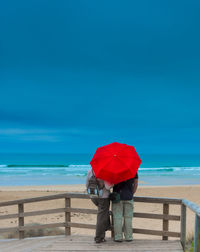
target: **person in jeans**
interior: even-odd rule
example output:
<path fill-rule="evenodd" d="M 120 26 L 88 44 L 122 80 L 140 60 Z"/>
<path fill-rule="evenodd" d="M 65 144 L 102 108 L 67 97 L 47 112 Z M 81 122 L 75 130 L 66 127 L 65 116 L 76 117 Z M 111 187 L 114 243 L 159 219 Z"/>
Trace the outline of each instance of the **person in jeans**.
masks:
<path fill-rule="evenodd" d="M 124 231 L 125 240 L 127 241 L 131 241 L 133 240 L 132 233 L 132 228 L 133 208 L 133 196 L 137 189 L 138 185 L 138 175 L 137 173 L 135 177 L 117 184 L 113 187 L 113 192 L 116 192 L 120 194 L 120 201 L 117 203 L 112 203 L 113 220 L 114 224 L 114 241 L 118 242 L 122 242 L 123 240 L 123 232 L 121 231 Z M 123 222 L 123 227 L 122 225 Z"/>
<path fill-rule="evenodd" d="M 106 242 L 105 237 L 106 229 L 107 231 L 110 227 L 110 218 L 109 214 L 110 200 L 109 201 L 110 189 L 114 186 L 108 182 L 98 179 L 99 183 L 101 183 L 103 188 L 102 191 L 102 195 L 99 196 L 99 197 L 91 199 L 94 204 L 98 207 L 97 219 L 96 226 L 96 234 L 94 239 L 96 243 Z M 89 170 L 86 181 L 86 186 L 88 189 L 89 179 L 92 175 L 92 170 L 93 169 Z"/>

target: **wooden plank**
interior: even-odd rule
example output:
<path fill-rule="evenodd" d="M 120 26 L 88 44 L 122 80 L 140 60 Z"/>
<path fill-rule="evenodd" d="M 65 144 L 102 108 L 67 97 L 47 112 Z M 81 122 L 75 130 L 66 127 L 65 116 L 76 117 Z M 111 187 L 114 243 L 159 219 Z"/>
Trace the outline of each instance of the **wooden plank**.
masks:
<path fill-rule="evenodd" d="M 142 197 L 136 196 L 138 197 L 134 197 L 134 202 L 152 203 L 160 203 L 164 204 L 162 203 L 172 204 L 176 204 L 180 205 L 182 203 L 182 199 L 172 198 L 161 198 L 157 197 L 159 198 L 155 197 L 157 198 L 153 197 Z"/>
<path fill-rule="evenodd" d="M 34 211 L 23 213 L 16 214 L 12 214 L 0 216 L 0 219 L 18 218 L 19 217 L 27 217 L 41 215 L 51 214 L 55 213 L 59 213 L 64 212 L 69 210 L 66 208 L 59 208 L 57 209 L 42 210 L 40 211 Z"/>
<path fill-rule="evenodd" d="M 86 251 L 94 252 L 95 251 L 120 251 L 145 252 L 159 251 L 159 252 L 163 251 L 168 252 L 172 252 L 183 251 L 182 249 L 174 247 L 166 247 L 162 246 L 158 247 L 148 248 L 148 246 L 144 247 L 138 247 L 137 244 L 132 244 L 133 247 L 129 246 L 125 247 L 123 242 L 123 246 L 117 245 L 119 246 L 114 247 L 105 245 L 101 246 L 103 245 L 95 245 L 91 246 L 89 243 L 88 245 L 83 247 L 81 244 L 76 244 L 75 246 L 71 247 L 72 246 L 68 247 L 67 245 L 67 250 L 66 249 L 66 245 L 61 247 L 62 246 L 57 247 L 53 246 L 48 246 L 50 247 L 40 250 L 41 251 L 64 251 Z"/>
<path fill-rule="evenodd" d="M 79 223 L 67 222 L 69 223 L 54 223 L 46 224 L 32 225 L 22 226 L 18 228 L 17 227 L 13 228 L 6 228 L 0 229 L 0 232 L 14 231 L 18 230 L 22 231 L 34 229 L 50 228 L 59 227 L 72 227 L 83 228 L 92 229 L 96 229 L 96 225 L 91 224 L 87 224 Z"/>
<path fill-rule="evenodd" d="M 182 246 L 185 251 L 186 239 L 186 207 L 183 203 L 181 206 L 181 240 L 180 238 Z"/>
<path fill-rule="evenodd" d="M 160 251 L 167 252 L 171 251 L 176 252 L 174 251 L 179 252 L 183 251 L 182 249 L 179 241 L 170 241 L 148 240 L 134 240 L 133 242 L 127 243 L 126 242 L 120 243 L 116 243 L 112 241 L 114 240 L 109 239 L 108 238 L 106 243 L 96 244 L 94 243 L 93 238 L 93 237 L 88 238 L 88 237 L 77 237 L 70 236 L 67 240 L 63 240 L 63 239 L 55 241 L 55 242 L 48 246 L 44 248 L 44 247 L 40 250 L 38 251 L 44 251 L 48 252 L 52 251 L 56 252 L 57 251 L 78 251 L 95 251 L 93 252 L 100 251 L 112 251 L 119 252 L 117 251 L 124 252 L 128 251 L 141 252 L 145 252 L 149 251 L 154 252 L 162 252 Z"/>
<path fill-rule="evenodd" d="M 53 247 L 53 249 L 47 249 L 43 248 L 38 251 L 34 250 L 33 252 L 67 252 L 65 251 L 72 252 L 84 251 L 93 252 L 97 252 L 95 251 L 102 252 L 108 251 L 121 252 L 129 251 L 132 252 L 162 252 L 181 252 L 184 250 L 175 249 L 177 248 L 169 250 L 168 248 L 163 248 L 163 247 L 156 249 L 158 248 L 154 248 L 150 250 L 147 248 L 143 249 L 137 248 L 130 248 L 125 250 L 122 248 L 118 248 L 112 249 L 112 248 L 104 250 L 104 249 L 91 248 L 87 248 L 83 249 L 80 245 L 80 247 L 76 247 L 71 249 L 72 248 L 67 248 L 67 250 L 66 251 L 66 247 L 61 248 L 57 250 L 56 248 L 56 251 Z M 22 252 L 21 250 L 20 252 Z"/>
<path fill-rule="evenodd" d="M 24 217 L 30 216 L 41 215 L 51 214 L 56 213 L 71 212 L 78 213 L 93 214 L 97 214 L 97 210 L 95 209 L 88 209 L 78 208 L 64 207 L 66 208 L 61 208 L 45 210 L 37 211 L 28 212 L 23 214 Z M 20 216 L 22 216 L 21 214 Z"/>
<path fill-rule="evenodd" d="M 32 240 L 32 241 L 28 239 L 21 239 L 23 240 L 18 240 L 18 242 L 12 242 L 12 239 L 9 244 L 8 242 L 6 247 L 5 245 L 2 249 L 0 244 L 0 251 L 3 252 L 11 252 L 9 251 L 18 252 L 23 252 L 29 249 L 29 251 L 33 251 L 31 250 L 36 244 L 36 247 L 41 247 L 41 243 L 40 239 L 37 239 L 37 242 L 36 240 Z"/>
<path fill-rule="evenodd" d="M 16 214 L 12 214 L 0 216 L 0 219 L 6 219 L 22 217 L 27 217 L 39 215 L 43 215 L 56 213 L 71 212 L 79 213 L 92 214 L 97 214 L 97 210 L 95 209 L 89 209 L 75 208 L 68 207 L 64 208 L 61 208 L 45 210 L 35 211 L 28 212 L 24 213 Z"/>
<path fill-rule="evenodd" d="M 27 212 L 23 214 L 24 217 L 34 216 L 39 215 L 43 215 L 57 213 L 62 213 L 66 211 L 66 208 L 56 208 L 58 209 L 53 209 L 43 210 L 37 211 Z M 21 213 L 20 216 L 22 216 L 22 215 Z"/>
<path fill-rule="evenodd" d="M 0 251 L 3 252 L 11 252 L 9 251 L 18 252 L 31 252 L 34 250 L 40 251 L 38 250 L 43 247 L 43 246 L 48 247 L 48 245 L 56 240 L 54 237 L 35 237 L 33 238 L 27 238 L 20 240 L 9 239 L 9 242 L 6 241 L 0 242 Z"/>
<path fill-rule="evenodd" d="M 93 214 L 97 214 L 97 210 L 95 209 L 90 209 L 82 208 L 78 208 L 66 207 L 65 210 L 66 208 L 66 212 L 78 213 Z"/>
<path fill-rule="evenodd" d="M 200 218 L 196 213 L 195 220 L 195 227 L 194 242 L 194 252 L 200 252 Z"/>
<path fill-rule="evenodd" d="M 171 215 L 161 214 L 157 214 L 143 213 L 139 213 L 135 212 L 134 215 L 134 217 L 141 218 L 157 219 L 172 220 L 176 221 L 180 221 L 180 216 L 176 215 Z"/>
<path fill-rule="evenodd" d="M 78 223 L 73 223 L 71 222 L 66 224 L 71 227 L 82 228 L 92 229 L 96 229 L 96 225 L 92 224 L 88 224 Z"/>
<path fill-rule="evenodd" d="M 58 227 L 65 227 L 66 225 L 66 223 L 52 223 L 48 224 L 44 224 L 34 225 L 29 225 L 21 227 L 18 229 L 21 231 L 29 230 L 34 229 L 51 228 Z"/>
<path fill-rule="evenodd" d="M 182 202 L 185 206 L 189 207 L 194 213 L 195 211 L 195 215 L 196 213 L 200 218 L 200 206 L 199 206 L 196 204 L 185 199 L 183 199 Z"/>
<path fill-rule="evenodd" d="M 15 231 L 14 232 L 18 231 L 18 227 L 11 227 L 9 228 L 0 228 L 0 233 L 9 232 Z"/>
<path fill-rule="evenodd" d="M 64 208 L 61 208 L 45 210 L 35 211 L 28 212 L 24 213 L 16 214 L 12 214 L 0 216 L 0 219 L 5 219 L 23 217 L 27 217 L 39 215 L 43 215 L 56 213 L 69 212 L 79 213 L 92 214 L 97 214 L 97 210 L 95 209 L 91 209 L 75 208 L 68 207 Z M 134 215 L 134 217 L 139 218 L 160 219 L 164 219 L 169 220 L 180 221 L 180 216 L 176 215 L 169 215 L 157 214 L 143 213 L 139 213 L 135 212 Z"/>
<path fill-rule="evenodd" d="M 68 247 L 72 249 L 73 247 L 77 246 L 81 246 L 83 251 L 85 251 L 83 248 L 100 246 L 103 245 L 104 248 L 106 248 L 106 252 L 109 248 L 115 249 L 114 250 L 120 247 L 124 249 L 125 252 L 127 248 L 133 248 L 137 243 L 137 248 L 147 249 L 145 250 L 149 251 L 151 249 L 156 247 L 157 249 L 160 247 L 164 247 L 170 249 L 170 248 L 174 248 L 176 243 L 176 248 L 182 250 L 182 245 L 181 247 L 180 241 L 176 242 L 177 243 L 172 242 L 166 243 L 161 243 L 157 240 L 153 240 L 154 242 L 153 244 L 148 241 L 149 240 L 141 242 L 136 240 L 133 240 L 135 241 L 129 243 L 125 242 L 118 244 L 120 243 L 116 243 L 112 240 L 109 239 L 108 238 L 106 243 L 97 245 L 93 241 L 86 239 L 85 241 L 81 241 L 81 243 L 79 240 L 73 241 L 68 241 Z M 56 241 L 50 246 L 58 249 L 62 247 L 66 247 L 67 243 L 67 241 L 61 241 L 63 242 L 57 241 Z"/>
<path fill-rule="evenodd" d="M 180 237 L 180 233 L 176 232 L 166 231 L 150 230 L 146 229 L 139 229 L 133 228 L 133 233 L 137 233 L 150 235 L 163 236 L 176 237 Z"/>
<path fill-rule="evenodd" d="M 21 230 L 21 227 L 25 226 L 24 225 L 24 217 L 19 217 L 18 219 L 19 233 L 19 239 L 23 239 L 24 237 L 24 232 L 25 231 Z M 20 216 L 20 213 L 24 213 L 24 205 L 22 204 L 18 204 L 18 212 Z"/>
<path fill-rule="evenodd" d="M 3 219 L 17 218 L 19 217 L 19 214 L 7 214 L 9 215 L 4 215 L 0 216 L 0 220 Z"/>
<path fill-rule="evenodd" d="M 168 215 L 169 213 L 169 204 L 165 203 L 163 205 L 163 213 L 164 215 Z M 168 231 L 169 227 L 169 221 L 165 219 L 163 219 L 163 231 Z M 164 236 L 163 235 L 162 240 L 168 240 L 168 236 Z"/>
<path fill-rule="evenodd" d="M 71 208 L 66 208 L 66 211 L 75 212 L 73 213 L 78 213 L 93 214 L 97 214 L 98 211 L 95 209 L 89 209 L 77 208 L 73 208 L 69 207 Z"/>
<path fill-rule="evenodd" d="M 49 224 L 33 225 L 34 226 L 28 225 L 29 226 L 20 227 L 20 230 L 27 230 L 44 228 L 63 227 L 67 226 L 65 225 L 72 227 L 79 228 L 96 229 L 96 225 L 92 224 L 87 224 L 75 223 L 71 222 L 69 223 L 53 223 Z M 152 235 L 162 236 L 164 235 L 172 237 L 180 237 L 180 234 L 181 233 L 168 231 L 169 232 L 153 230 L 143 229 L 139 229 L 133 228 L 133 233 L 147 234 Z M 1 232 L 17 231 L 19 229 L 15 227 L 16 228 L 6 228 L 0 229 L 0 233 Z"/>
<path fill-rule="evenodd" d="M 67 223 L 71 221 L 71 213 L 69 212 L 65 212 L 65 221 L 66 225 L 65 230 L 65 235 L 71 235 L 71 230 L 70 226 L 67 226 Z M 66 208 L 70 208 L 71 206 L 71 199 L 69 198 L 65 198 L 65 206 Z"/>
<path fill-rule="evenodd" d="M 63 194 L 50 195 L 46 196 L 38 197 L 24 199 L 11 201 L 3 202 L 0 203 L 0 207 L 5 206 L 15 205 L 18 204 L 30 203 L 44 201 L 52 200 L 56 199 L 69 198 L 75 198 L 86 199 L 90 199 L 89 195 L 88 194 L 74 193 L 65 193 Z"/>
<path fill-rule="evenodd" d="M 134 239 L 134 241 L 129 243 L 125 242 L 121 243 L 116 243 L 110 238 L 107 239 L 107 242 L 99 244 L 96 244 L 93 239 L 93 236 L 83 236 L 73 235 L 71 236 L 65 236 L 67 237 L 62 236 L 46 237 L 28 238 L 21 240 L 15 241 L 17 240 L 12 240 L 4 242 L 0 242 L 0 251 L 7 252 L 13 251 L 16 252 L 46 252 L 71 251 L 69 252 L 76 251 L 95 251 L 93 252 L 99 251 L 103 252 L 104 251 L 127 252 L 125 251 L 144 252 L 150 251 L 153 252 L 167 252 L 171 251 L 175 252 L 183 252 L 182 248 L 179 241 L 173 241 L 151 240 L 140 240 Z"/>

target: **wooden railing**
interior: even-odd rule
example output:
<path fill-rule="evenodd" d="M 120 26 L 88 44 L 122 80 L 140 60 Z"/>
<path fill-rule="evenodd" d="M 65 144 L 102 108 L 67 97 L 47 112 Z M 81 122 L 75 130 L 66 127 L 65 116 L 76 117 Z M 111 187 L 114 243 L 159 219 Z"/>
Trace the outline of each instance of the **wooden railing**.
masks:
<path fill-rule="evenodd" d="M 182 200 L 181 213 L 181 217 L 182 215 L 181 222 L 181 231 L 182 229 L 181 236 L 181 240 L 183 248 L 185 249 L 186 233 L 186 209 L 187 207 L 192 210 L 195 214 L 195 223 L 194 240 L 194 252 L 200 252 L 200 207 L 194 203 L 189 201 L 185 199 Z"/>
<path fill-rule="evenodd" d="M 95 229 L 97 225 L 91 224 L 75 223 L 71 222 L 71 213 L 97 214 L 97 210 L 95 209 L 71 208 L 71 199 L 75 198 L 84 199 L 89 199 L 89 195 L 85 194 L 75 193 L 66 193 L 62 194 L 38 197 L 13 201 L 3 202 L 0 203 L 0 207 L 11 206 L 18 205 L 18 213 L 14 214 L 1 215 L 0 220 L 5 219 L 14 218 L 18 219 L 18 227 L 0 228 L 0 232 L 8 232 L 17 231 L 19 234 L 19 239 L 24 239 L 24 233 L 26 230 L 46 228 L 60 227 L 64 227 L 66 236 L 71 234 L 71 227 L 82 228 Z M 195 252 L 200 248 L 200 237 L 199 224 L 200 208 L 194 204 L 188 201 L 180 199 L 172 198 L 165 198 L 143 197 L 134 197 L 134 202 L 152 203 L 161 204 L 163 205 L 163 214 L 158 214 L 144 213 L 134 212 L 134 218 L 138 218 L 159 219 L 162 221 L 162 230 L 156 230 L 133 228 L 133 233 L 137 233 L 141 234 L 161 236 L 163 240 L 167 240 L 169 236 L 170 237 L 176 237 L 180 238 L 183 247 L 185 250 L 186 232 L 186 206 L 192 209 L 196 214 L 195 244 Z M 65 213 L 65 221 L 62 223 L 55 223 L 36 225 L 33 226 L 29 225 L 24 225 L 24 218 L 27 217 L 41 215 L 53 214 L 54 213 Z M 24 212 L 24 204 L 36 202 L 54 200 L 59 199 L 64 199 L 65 203 L 65 208 L 47 209 L 38 211 Z M 179 215 L 169 215 L 169 205 L 181 205 L 181 211 Z M 180 222 L 180 232 L 175 232 L 169 231 L 169 221 L 176 221 Z"/>

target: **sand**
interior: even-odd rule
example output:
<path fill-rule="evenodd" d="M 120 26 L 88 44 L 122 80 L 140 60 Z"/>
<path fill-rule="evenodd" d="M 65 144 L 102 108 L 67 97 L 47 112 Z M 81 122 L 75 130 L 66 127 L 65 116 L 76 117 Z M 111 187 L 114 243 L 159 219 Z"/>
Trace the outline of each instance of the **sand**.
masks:
<path fill-rule="evenodd" d="M 10 187 L 0 187 L 0 202 L 9 201 L 19 199 L 38 197 L 40 196 L 57 194 L 65 192 L 85 192 L 85 185 L 60 185 L 58 186 L 32 186 Z M 200 185 L 191 185 L 187 186 L 175 186 L 151 187 L 139 186 L 135 196 L 167 197 L 172 198 L 184 198 L 200 205 Z M 51 223 L 64 222 L 64 213 L 60 213 L 56 214 L 42 215 L 31 217 L 25 217 L 25 225 L 36 223 L 46 224 Z M 64 199 L 56 200 L 25 204 L 25 211 L 34 211 L 38 210 L 60 208 L 64 207 Z M 140 228 L 158 230 L 162 230 L 162 220 L 151 220 L 149 219 L 133 218 L 133 226 L 136 228 Z M 136 202 L 134 208 L 134 212 L 158 213 L 162 214 L 162 204 L 153 204 Z M 86 214 L 72 213 L 72 222 L 92 224 L 95 224 L 96 220 L 96 216 L 91 214 Z M 89 199 L 85 199 L 81 200 L 79 199 L 72 199 L 72 207 L 81 208 L 89 208 L 94 209 L 96 208 Z M 194 231 L 194 224 L 195 216 L 193 212 L 187 209 L 187 236 L 190 236 Z M 14 227 L 18 225 L 17 219 L 9 219 L 7 220 L 0 220 L 1 228 L 8 227 Z M 0 215 L 15 213 L 18 211 L 17 206 L 10 206 L 6 207 L 0 207 Z M 95 230 L 72 228 L 72 234 L 77 234 L 94 235 Z M 179 232 L 180 230 L 180 222 L 174 221 L 169 221 L 169 230 Z M 180 215 L 180 206 L 174 206 L 170 205 L 170 214 Z M 134 234 L 134 238 L 159 239 L 161 237 Z M 110 232 L 108 232 L 107 236 L 110 236 Z M 4 237 L 2 233 L 0 237 Z"/>

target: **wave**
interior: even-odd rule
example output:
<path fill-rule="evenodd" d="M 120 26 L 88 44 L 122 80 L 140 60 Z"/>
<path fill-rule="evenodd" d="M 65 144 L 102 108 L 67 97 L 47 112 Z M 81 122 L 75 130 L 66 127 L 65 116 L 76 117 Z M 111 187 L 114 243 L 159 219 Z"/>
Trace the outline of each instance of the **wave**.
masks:
<path fill-rule="evenodd" d="M 2 165 L 4 164 L 0 165 L 0 168 L 4 168 L 9 166 L 7 165 Z"/>
<path fill-rule="evenodd" d="M 48 168 L 46 169 L 53 168 L 66 168 L 67 170 L 72 169 L 78 169 L 76 168 L 83 169 L 88 169 L 91 167 L 90 164 L 0 164 L 0 168 L 36 168 L 34 169 L 41 168 L 43 169 Z M 139 171 L 166 171 L 183 170 L 199 170 L 200 168 L 200 166 L 164 166 L 162 167 L 141 167 L 140 166 Z"/>
<path fill-rule="evenodd" d="M 88 165 L 78 164 L 68 164 L 70 165 L 66 164 L 0 164 L 0 168 L 11 167 L 21 167 L 19 168 L 24 167 L 42 167 L 46 168 L 45 167 L 49 168 L 54 167 L 78 167 L 82 168 L 80 167 L 85 168 L 83 167 L 87 168 L 91 166 L 87 164 Z"/>
<path fill-rule="evenodd" d="M 76 166 L 83 167 L 87 167 L 91 165 L 89 164 L 0 164 L 0 167 L 78 167 Z M 163 169 L 180 168 L 200 168 L 200 166 L 163 166 L 159 167 L 143 167 L 139 169 Z"/>
<path fill-rule="evenodd" d="M 153 167 L 155 168 L 148 167 L 150 168 L 139 168 L 139 171 L 174 171 L 174 167 Z"/>
<path fill-rule="evenodd" d="M 91 166 L 89 165 L 78 165 L 73 164 L 69 165 L 63 164 L 56 165 L 58 164 L 49 165 L 39 164 L 35 165 L 29 164 L 28 165 L 24 164 L 23 165 L 17 164 L 11 165 L 10 163 L 9 165 L 1 164 L 0 167 L 0 176 L 8 177 L 11 176 L 45 176 L 45 175 L 50 177 L 55 176 L 72 176 L 79 177 L 86 176 L 88 171 L 89 170 Z"/>
<path fill-rule="evenodd" d="M 47 168 L 54 167 L 68 167 L 68 165 L 62 164 L 57 164 L 59 165 L 55 164 L 50 165 L 48 164 L 35 164 L 37 165 L 33 164 L 9 164 L 5 166 L 8 167 L 49 167 Z"/>
<path fill-rule="evenodd" d="M 21 164 L 23 165 L 17 164 L 0 164 L 0 176 L 45 176 L 43 175 L 50 176 L 86 176 L 88 171 L 92 167 L 88 164 L 51 164 L 53 165 L 45 164 Z M 191 166 L 173 166 L 171 167 L 167 166 L 162 167 L 143 167 L 139 168 L 139 174 L 146 176 L 157 175 L 168 176 L 177 175 L 181 175 L 193 174 L 195 173 L 200 175 L 200 166 L 195 166 L 197 167 Z"/>

